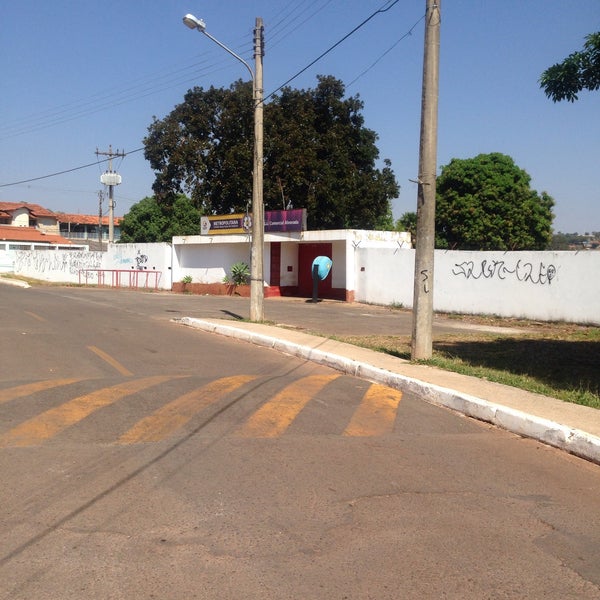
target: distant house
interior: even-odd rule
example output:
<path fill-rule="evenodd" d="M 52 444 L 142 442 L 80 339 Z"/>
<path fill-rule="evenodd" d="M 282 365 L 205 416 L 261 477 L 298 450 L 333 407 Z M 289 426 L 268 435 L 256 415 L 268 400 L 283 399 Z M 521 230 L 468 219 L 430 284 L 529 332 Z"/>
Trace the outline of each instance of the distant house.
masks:
<path fill-rule="evenodd" d="M 21 227 L 32 228 L 48 234 L 60 236 L 64 238 L 90 241 L 107 242 L 109 237 L 109 216 L 103 216 L 74 214 L 56 213 L 39 205 L 23 202 L 0 202 L 0 224 L 12 227 Z M 121 217 L 113 217 L 113 232 L 115 241 L 120 240 L 120 231 Z"/>
<path fill-rule="evenodd" d="M 19 250 L 42 249 L 49 247 L 64 247 L 68 249 L 73 246 L 73 242 L 57 234 L 52 234 L 42 230 L 32 227 L 3 225 L 0 225 L 0 249 L 9 250 Z"/>
<path fill-rule="evenodd" d="M 60 234 L 65 237 L 72 239 L 101 241 L 108 242 L 109 234 L 109 216 L 102 216 L 102 217 L 91 215 L 56 213 L 56 217 L 59 223 Z M 113 222 L 114 241 L 120 240 L 120 225 L 123 217 L 114 217 Z"/>
<path fill-rule="evenodd" d="M 37 204 L 10 202 L 0 202 L 0 225 L 5 225 L 13 227 L 25 227 L 34 228 L 52 234 L 59 235 L 59 229 L 56 215 L 51 211 Z"/>

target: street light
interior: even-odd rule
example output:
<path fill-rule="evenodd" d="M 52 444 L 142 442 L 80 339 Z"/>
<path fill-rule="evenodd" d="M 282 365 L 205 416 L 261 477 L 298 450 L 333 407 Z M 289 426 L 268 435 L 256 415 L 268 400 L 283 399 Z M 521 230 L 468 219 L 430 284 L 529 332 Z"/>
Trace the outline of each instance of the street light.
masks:
<path fill-rule="evenodd" d="M 188 28 L 198 30 L 239 61 L 247 68 L 252 78 L 254 110 L 254 138 L 252 212 L 251 269 L 251 282 L 250 317 L 251 321 L 259 322 L 264 320 L 264 271 L 263 267 L 264 241 L 263 170 L 263 77 L 262 73 L 263 41 L 263 19 L 257 16 L 254 33 L 254 49 L 255 67 L 254 71 L 246 61 L 206 31 L 206 25 L 203 20 L 196 18 L 193 14 L 188 14 L 183 17 L 183 22 Z"/>

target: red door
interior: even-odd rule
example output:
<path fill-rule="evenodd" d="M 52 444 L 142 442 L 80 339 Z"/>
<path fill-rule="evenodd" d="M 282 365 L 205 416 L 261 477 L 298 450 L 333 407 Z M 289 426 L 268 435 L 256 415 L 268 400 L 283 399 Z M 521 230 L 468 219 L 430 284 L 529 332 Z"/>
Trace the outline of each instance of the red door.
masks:
<path fill-rule="evenodd" d="M 300 243 L 298 247 L 299 249 L 298 295 L 302 297 L 312 297 L 313 293 L 312 264 L 314 260 L 317 256 L 325 256 L 332 258 L 332 243 Z M 318 294 L 319 298 L 332 298 L 332 273 L 331 271 L 325 280 L 319 281 L 318 288 Z"/>

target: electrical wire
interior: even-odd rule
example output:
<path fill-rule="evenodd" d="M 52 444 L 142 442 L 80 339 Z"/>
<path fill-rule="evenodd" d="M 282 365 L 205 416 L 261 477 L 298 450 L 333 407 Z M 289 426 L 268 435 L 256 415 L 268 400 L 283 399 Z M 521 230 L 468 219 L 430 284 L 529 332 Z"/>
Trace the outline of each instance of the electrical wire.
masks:
<path fill-rule="evenodd" d="M 415 22 L 413 26 L 391 46 L 376 59 L 368 68 L 363 71 L 356 77 L 346 85 L 346 89 L 353 85 L 358 80 L 372 69 L 388 54 L 402 41 L 408 37 L 412 36 L 413 30 L 417 27 L 420 22 L 424 20 L 426 15 L 424 14 L 419 20 Z"/>
<path fill-rule="evenodd" d="M 148 86 L 141 89 L 144 95 L 134 94 L 125 98 L 116 103 L 108 101 L 110 95 L 105 94 L 100 96 L 100 99 L 107 99 L 107 103 L 98 106 L 85 111 L 80 111 L 74 115 L 68 116 L 61 119 L 59 115 L 70 109 L 60 108 L 47 111 L 48 116 L 58 117 L 59 120 L 44 124 L 34 125 L 31 131 L 51 126 L 131 101 L 155 93 L 156 89 Z M 334 44 L 263 99 L 263 103 L 323 58 L 359 30 L 376 16 L 389 10 L 400 1 L 398 0 L 389 0 Z M 87 168 L 109 160 L 103 159 L 92 163 L 46 175 L 10 183 L 0 184 L 0 188 L 23 184 L 64 174 Z M 295 6 L 277 22 L 276 27 L 282 24 L 291 25 L 303 14 L 316 4 L 316 0 L 313 0 L 300 14 L 292 18 L 297 8 L 297 4 L 290 2 L 287 6 Z M 411 27 L 409 31 L 400 38 L 369 67 L 350 82 L 350 86 L 371 69 L 401 41 L 412 34 L 415 27 L 423 20 L 424 15 Z M 327 0 L 308 17 L 301 24 L 312 18 L 334 0 Z M 169 85 L 159 90 L 170 89 L 172 82 L 180 83 L 184 81 L 171 79 L 164 83 Z M 142 84 L 117 92 L 120 94 L 140 88 Z M 214 68 L 217 63 L 209 63 L 204 69 Z M 143 147 L 126 153 L 126 155 L 142 151 Z M 189 67 L 184 67 L 178 70 L 184 72 L 189 72 Z M 90 100 L 82 105 L 93 104 L 94 100 Z M 12 135 L 19 135 L 18 131 Z M 204 64 L 201 62 L 194 65 Z M 214 72 L 209 70 L 208 74 Z"/>
<path fill-rule="evenodd" d="M 106 162 L 111 159 L 106 158 L 88 164 L 73 168 L 65 170 L 42 176 L 32 178 L 15 182 L 0 184 L 0 188 L 24 184 L 68 173 L 76 171 L 95 166 L 102 162 Z M 146 149 L 142 147 L 129 152 L 125 153 L 125 156 L 135 153 L 139 152 Z"/>
<path fill-rule="evenodd" d="M 302 74 L 332 51 L 338 46 L 360 29 L 375 17 L 380 14 L 386 12 L 399 2 L 399 0 L 393 0 L 393 2 L 386 7 L 378 9 L 352 30 L 331 46 L 315 59 L 282 84 L 263 99 L 263 103 L 265 101 Z"/>

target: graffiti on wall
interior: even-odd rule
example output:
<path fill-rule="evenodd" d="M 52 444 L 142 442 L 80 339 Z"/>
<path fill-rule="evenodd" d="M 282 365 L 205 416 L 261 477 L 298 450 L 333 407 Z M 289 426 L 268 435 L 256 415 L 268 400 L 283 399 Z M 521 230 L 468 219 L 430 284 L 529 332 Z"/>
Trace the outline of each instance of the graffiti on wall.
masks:
<path fill-rule="evenodd" d="M 472 279 L 476 280 L 481 279 L 495 279 L 504 280 L 513 278 L 521 282 L 527 282 L 536 285 L 550 285 L 552 281 L 557 276 L 557 269 L 555 265 L 551 264 L 526 262 L 519 259 L 513 266 L 509 265 L 503 260 L 490 260 L 484 259 L 480 261 L 465 261 L 461 263 L 456 263 L 451 271 L 454 276 L 464 276 L 467 280 Z"/>
<path fill-rule="evenodd" d="M 140 249 L 138 249 L 134 257 L 128 247 L 115 252 L 113 259 L 113 264 L 119 268 L 123 268 L 125 266 L 129 266 L 138 270 L 147 269 L 147 264 L 149 260 L 148 256 L 142 253 Z"/>
<path fill-rule="evenodd" d="M 65 276 L 64 281 L 76 280 L 81 269 L 99 269 L 101 265 L 101 253 L 88 251 L 34 250 L 28 251 L 15 251 L 15 260 L 14 267 L 15 273 L 33 276 L 48 275 L 59 273 Z"/>
<path fill-rule="evenodd" d="M 148 261 L 148 256 L 144 254 L 141 254 L 141 252 L 139 249 L 135 258 L 136 266 L 136 268 L 139 270 L 144 268 L 144 266 Z"/>

